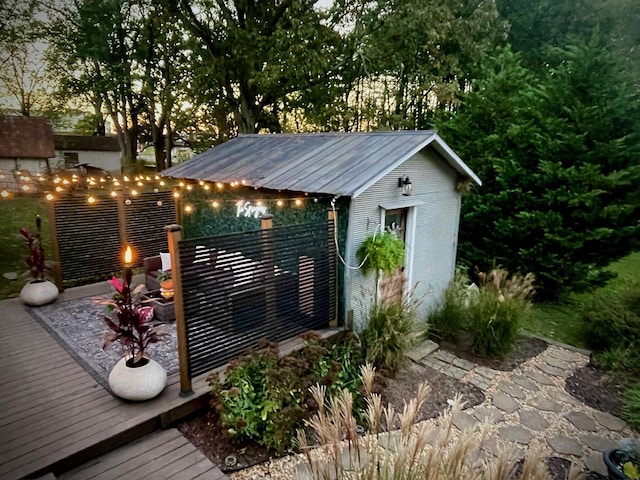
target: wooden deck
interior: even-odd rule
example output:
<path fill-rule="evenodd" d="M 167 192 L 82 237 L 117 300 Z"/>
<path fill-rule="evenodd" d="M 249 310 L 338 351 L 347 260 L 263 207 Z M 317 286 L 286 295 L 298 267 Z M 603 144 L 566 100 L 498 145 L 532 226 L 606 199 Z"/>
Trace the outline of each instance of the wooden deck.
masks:
<path fill-rule="evenodd" d="M 150 458 L 163 458 L 152 463 L 169 462 L 173 468 L 145 476 L 149 478 L 162 478 L 165 473 L 173 478 L 198 478 L 203 480 L 225 478 L 212 469 L 172 431 L 148 437 L 137 443 L 140 438 L 171 426 L 175 421 L 208 404 L 207 374 L 193 379 L 193 395 L 181 398 L 178 374 L 169 376 L 167 388 L 154 400 L 138 403 L 125 402 L 114 397 L 97 383 L 25 310 L 19 299 L 0 300 L 0 416 L 0 479 L 7 480 L 38 477 L 51 478 L 86 478 L 87 470 L 100 471 L 98 477 L 102 479 L 118 479 L 122 470 L 135 465 L 134 456 L 144 462 Z M 109 285 L 104 283 L 71 289 L 64 293 L 58 301 L 70 300 L 109 292 Z M 280 350 L 283 356 L 304 344 L 299 338 L 282 343 Z M 337 332 L 337 328 L 320 332 L 325 337 Z M 117 452 L 107 453 L 125 445 Z"/>
<path fill-rule="evenodd" d="M 177 375 L 170 376 L 168 386 L 158 398 L 144 403 L 128 403 L 115 398 L 98 384 L 26 311 L 18 299 L 0 300 L 0 383 L 2 390 L 0 397 L 0 478 L 8 480 L 49 473 L 59 474 L 86 461 L 157 430 L 169 426 L 176 420 L 207 403 L 208 389 L 204 375 L 193 380 L 194 394 L 184 398 L 179 395 L 179 381 Z M 58 301 L 63 301 L 109 291 L 106 283 L 72 289 L 66 292 Z"/>
<path fill-rule="evenodd" d="M 171 479 L 176 480 L 223 480 L 227 477 L 223 474 L 193 445 L 174 428 L 149 435 L 137 441 L 109 453 L 95 460 L 90 461 L 74 469 L 59 476 L 58 480 L 111 480 L 125 478 L 147 478 L 157 480 Z"/>

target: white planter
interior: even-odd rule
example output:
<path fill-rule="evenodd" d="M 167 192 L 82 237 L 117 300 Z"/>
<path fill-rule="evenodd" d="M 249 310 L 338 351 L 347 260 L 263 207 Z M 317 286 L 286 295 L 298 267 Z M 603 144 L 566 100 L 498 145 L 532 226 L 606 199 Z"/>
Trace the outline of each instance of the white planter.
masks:
<path fill-rule="evenodd" d="M 20 293 L 20 297 L 26 305 L 35 306 L 41 306 L 52 302 L 57 298 L 59 293 L 56 285 L 49 281 L 45 280 L 31 280 L 23 287 Z"/>
<path fill-rule="evenodd" d="M 141 367 L 133 368 L 127 366 L 125 356 L 116 363 L 110 373 L 108 381 L 112 392 L 119 397 L 127 400 L 138 401 L 148 400 L 155 397 L 161 393 L 167 383 L 167 374 L 163 367 L 152 359 L 145 365 Z"/>

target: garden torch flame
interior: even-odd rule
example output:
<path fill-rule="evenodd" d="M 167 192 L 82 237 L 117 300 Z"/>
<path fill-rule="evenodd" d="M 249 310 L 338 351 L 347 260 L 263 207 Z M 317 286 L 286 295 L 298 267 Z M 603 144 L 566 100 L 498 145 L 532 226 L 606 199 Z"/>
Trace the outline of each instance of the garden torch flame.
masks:
<path fill-rule="evenodd" d="M 124 253 L 124 261 L 126 267 L 132 263 L 132 256 L 133 256 L 131 248 L 128 244 Z"/>
<path fill-rule="evenodd" d="M 132 269 L 131 271 L 132 256 L 133 256 L 131 247 L 128 244 L 124 253 L 124 284 L 126 285 L 126 289 L 130 287 L 132 278 Z"/>

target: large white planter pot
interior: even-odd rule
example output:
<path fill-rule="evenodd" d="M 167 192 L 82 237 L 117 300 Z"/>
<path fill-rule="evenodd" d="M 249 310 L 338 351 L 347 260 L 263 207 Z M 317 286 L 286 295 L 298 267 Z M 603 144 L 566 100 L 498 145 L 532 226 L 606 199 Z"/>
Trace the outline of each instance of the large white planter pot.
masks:
<path fill-rule="evenodd" d="M 26 305 L 33 306 L 41 306 L 53 302 L 58 297 L 59 291 L 55 284 L 46 280 L 32 280 L 25 284 L 20 293 L 20 298 Z"/>
<path fill-rule="evenodd" d="M 167 376 L 166 372 L 162 366 L 152 359 L 144 366 L 133 368 L 127 366 L 125 356 L 116 363 L 110 373 L 108 381 L 112 392 L 119 397 L 127 400 L 140 401 L 152 399 L 161 393 L 167 383 Z"/>

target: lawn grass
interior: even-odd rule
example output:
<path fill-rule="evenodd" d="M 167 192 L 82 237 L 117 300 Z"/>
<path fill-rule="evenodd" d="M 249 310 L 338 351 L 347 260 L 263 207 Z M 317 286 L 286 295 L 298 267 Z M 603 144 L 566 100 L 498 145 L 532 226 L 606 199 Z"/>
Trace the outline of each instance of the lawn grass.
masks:
<path fill-rule="evenodd" d="M 610 270 L 617 273 L 617 277 L 610 281 L 607 285 L 592 292 L 572 295 L 564 303 L 546 303 L 534 305 L 521 327 L 526 331 L 578 347 L 585 347 L 583 337 L 583 323 L 581 319 L 581 313 L 585 306 L 589 304 L 593 296 L 597 294 L 614 294 L 637 279 L 640 268 L 640 252 L 636 252 L 610 265 Z"/>
<path fill-rule="evenodd" d="M 52 246 L 49 225 L 48 209 L 45 200 L 32 197 L 15 197 L 1 200 L 0 199 L 0 298 L 6 298 L 18 295 L 22 287 L 31 277 L 21 275 L 28 269 L 25 260 L 28 254 L 28 250 L 25 239 L 19 233 L 20 228 L 27 227 L 32 231 L 36 230 L 35 216 L 40 215 L 42 219 L 42 237 L 46 258 L 52 261 Z M 18 273 L 18 279 L 11 281 L 1 275 L 10 272 Z"/>

